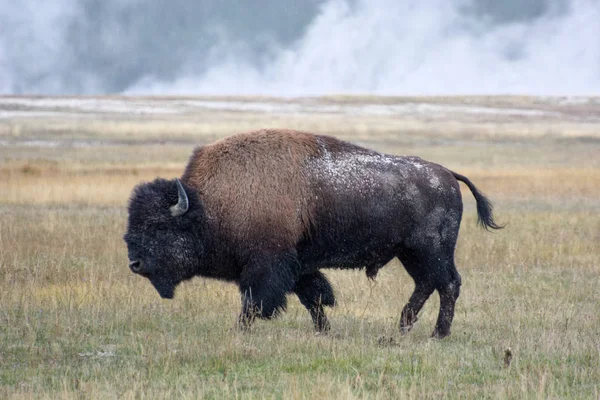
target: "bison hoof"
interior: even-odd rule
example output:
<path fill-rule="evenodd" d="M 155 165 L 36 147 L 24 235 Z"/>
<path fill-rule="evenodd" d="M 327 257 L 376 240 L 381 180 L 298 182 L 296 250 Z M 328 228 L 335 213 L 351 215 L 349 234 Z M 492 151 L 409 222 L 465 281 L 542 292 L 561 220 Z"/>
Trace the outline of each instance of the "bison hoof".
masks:
<path fill-rule="evenodd" d="M 331 330 L 331 326 L 329 322 L 330 321 L 324 321 L 317 325 L 315 325 L 315 330 L 317 334 L 324 334 L 330 331 Z"/>
<path fill-rule="evenodd" d="M 403 335 L 407 334 L 412 330 L 413 326 L 413 324 L 409 324 L 411 325 L 404 325 L 400 326 L 400 331 Z"/>
<path fill-rule="evenodd" d="M 409 311 L 410 312 L 403 311 L 400 321 L 400 330 L 401 334 L 406 334 L 411 331 L 414 325 L 418 320 L 418 319 L 417 315 L 413 312 Z"/>
<path fill-rule="evenodd" d="M 400 330 L 401 334 L 406 334 L 410 332 L 414 326 L 418 318 L 415 316 L 409 321 L 407 321 L 403 319 L 401 319 L 400 326 Z"/>
<path fill-rule="evenodd" d="M 446 331 L 435 329 L 432 335 L 432 338 L 439 339 L 443 339 L 448 336 L 450 335 L 450 331 Z"/>

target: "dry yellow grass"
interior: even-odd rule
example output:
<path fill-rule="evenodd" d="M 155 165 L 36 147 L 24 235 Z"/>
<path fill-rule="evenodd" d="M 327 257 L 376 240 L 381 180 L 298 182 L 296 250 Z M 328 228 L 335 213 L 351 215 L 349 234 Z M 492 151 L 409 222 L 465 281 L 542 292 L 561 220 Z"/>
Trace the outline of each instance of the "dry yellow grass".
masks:
<path fill-rule="evenodd" d="M 175 177 L 181 175 L 182 165 L 155 167 L 142 167 L 138 168 L 124 167 L 95 167 L 83 169 L 79 168 L 67 171 L 61 170 L 48 171 L 33 164 L 27 164 L 23 167 L 0 172 L 4 179 L 0 183 L 1 202 L 8 204 L 34 204 L 38 205 L 61 204 L 124 206 L 133 187 L 141 181 L 151 180 L 159 176 L 166 177 Z"/>
<path fill-rule="evenodd" d="M 562 134 L 533 140 L 516 132 L 499 138 L 414 132 L 387 118 L 384 124 L 369 126 L 375 119 L 355 116 L 341 126 L 339 116 L 326 114 L 316 118 L 326 132 L 339 132 L 355 122 L 359 127 L 339 135 L 390 153 L 419 155 L 441 163 L 470 177 L 495 202 L 498 221 L 509 225 L 502 231 L 487 234 L 475 226 L 474 199 L 465 191 L 465 214 L 457 251 L 457 264 L 464 281 L 451 337 L 443 341 L 429 340 L 437 312 L 437 294 L 431 298 L 413 332 L 401 337 L 397 328 L 400 310 L 412 291 L 412 282 L 397 260 L 382 269 L 375 283 L 368 282 L 363 271 L 328 271 L 340 304 L 329 312 L 334 330 L 329 335 L 315 336 L 306 310 L 292 297 L 288 312 L 274 322 L 259 322 L 251 333 L 243 334 L 234 329 L 240 298 L 234 285 L 199 279 L 181 285 L 174 301 L 162 301 L 148 283 L 128 271 L 123 235 L 125 228 L 127 199 L 133 186 L 143 180 L 179 176 L 193 147 L 244 126 L 255 130 L 259 124 L 284 126 L 296 120 L 268 114 L 237 113 L 237 123 L 219 121 L 222 111 L 202 115 L 206 127 L 179 116 L 172 125 L 190 124 L 177 143 L 156 143 L 157 138 L 169 140 L 169 123 L 140 122 L 137 116 L 121 115 L 113 124 L 131 127 L 131 141 L 122 141 L 126 131 L 103 134 L 112 121 L 81 118 L 75 130 L 71 119 L 54 121 L 66 131 L 45 131 L 41 120 L 33 118 L 18 121 L 22 138 L 119 139 L 108 147 L 35 146 L 17 141 L 0 146 L 0 398 L 547 398 L 598 398 L 600 394 L 600 217 L 600 142 L 563 139 Z M 496 101 L 515 108 L 531 104 L 530 98 Z M 538 120 L 530 129 L 539 133 L 551 127 Z M 505 349 L 510 348 L 514 357 L 508 367 L 504 366 Z M 326 99 L 342 106 L 354 99 Z M 37 126 L 35 134 L 26 127 Z"/>

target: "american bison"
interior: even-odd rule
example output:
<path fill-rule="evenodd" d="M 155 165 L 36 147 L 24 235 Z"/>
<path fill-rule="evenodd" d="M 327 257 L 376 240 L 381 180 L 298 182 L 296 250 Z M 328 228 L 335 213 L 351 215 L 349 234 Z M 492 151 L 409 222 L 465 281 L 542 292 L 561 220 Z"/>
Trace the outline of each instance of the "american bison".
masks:
<path fill-rule="evenodd" d="M 232 136 L 195 150 L 181 179 L 168 180 L 160 179 L 138 185 L 130 197 L 128 227 L 124 239 L 127 244 L 131 271 L 149 279 L 162 298 L 173 298 L 176 284 L 196 276 L 209 277 L 238 283 L 241 293 L 242 309 L 239 321 L 240 327 L 248 327 L 256 317 L 269 319 L 286 308 L 286 294 L 295 293 L 311 315 L 316 331 L 326 331 L 330 326 L 322 306 L 334 306 L 334 291 L 321 269 L 328 268 L 365 268 L 368 278 L 374 278 L 379 269 L 395 257 L 399 259 L 415 282 L 415 290 L 401 313 L 400 326 L 402 333 L 410 330 L 428 297 L 437 289 L 441 298 L 439 314 L 433 335 L 440 338 L 449 335 L 456 301 L 460 293 L 461 278 L 455 267 L 454 254 L 463 208 L 458 181 L 465 182 L 476 199 L 479 224 L 486 228 L 501 228 L 494 222 L 491 204 L 469 179 L 442 166 L 416 157 L 405 157 L 383 154 L 330 137 L 289 130 L 263 130 Z"/>

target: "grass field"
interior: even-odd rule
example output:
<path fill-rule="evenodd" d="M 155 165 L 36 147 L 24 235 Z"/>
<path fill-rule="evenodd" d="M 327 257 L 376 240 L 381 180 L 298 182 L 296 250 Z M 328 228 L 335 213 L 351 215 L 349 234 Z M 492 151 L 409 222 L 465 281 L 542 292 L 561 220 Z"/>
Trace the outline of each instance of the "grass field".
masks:
<path fill-rule="evenodd" d="M 0 98 L 0 398 L 339 398 L 464 398 L 600 398 L 600 100 L 515 97 L 443 98 L 378 98 L 341 96 L 318 99 L 185 98 Z M 398 331 L 399 313 L 412 291 L 412 281 L 397 260 L 382 269 L 375 283 L 367 281 L 363 271 L 327 271 L 340 304 L 329 311 L 332 332 L 315 336 L 307 311 L 291 296 L 288 312 L 274 322 L 259 321 L 249 334 L 234 329 L 240 300 L 236 286 L 198 278 L 182 285 L 173 301 L 161 300 L 148 281 L 132 275 L 127 266 L 127 253 L 122 237 L 125 230 L 127 199 L 134 184 L 157 177 L 179 177 L 193 147 L 233 133 L 263 127 L 287 127 L 329 134 L 389 153 L 418 155 L 468 176 L 494 201 L 497 220 L 508 225 L 504 230 L 490 234 L 475 227 L 474 199 L 464 191 L 465 213 L 457 250 L 457 266 L 464 279 L 451 336 L 441 341 L 431 339 L 439 302 L 436 294 L 428 301 L 414 330 L 404 337 Z M 505 366 L 505 351 L 510 348 L 513 360 Z"/>

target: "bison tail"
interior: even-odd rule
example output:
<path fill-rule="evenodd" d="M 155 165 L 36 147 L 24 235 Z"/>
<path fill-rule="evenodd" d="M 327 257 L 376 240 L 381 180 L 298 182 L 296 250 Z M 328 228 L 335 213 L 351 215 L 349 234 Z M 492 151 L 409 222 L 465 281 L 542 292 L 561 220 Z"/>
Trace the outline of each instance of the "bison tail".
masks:
<path fill-rule="evenodd" d="M 450 171 L 457 180 L 465 183 L 469 188 L 475 198 L 477 206 L 478 224 L 479 225 L 487 230 L 492 229 L 501 229 L 505 227 L 495 223 L 493 215 L 493 207 L 491 202 L 484 194 L 480 192 L 472 182 L 466 177 L 457 173 Z"/>

